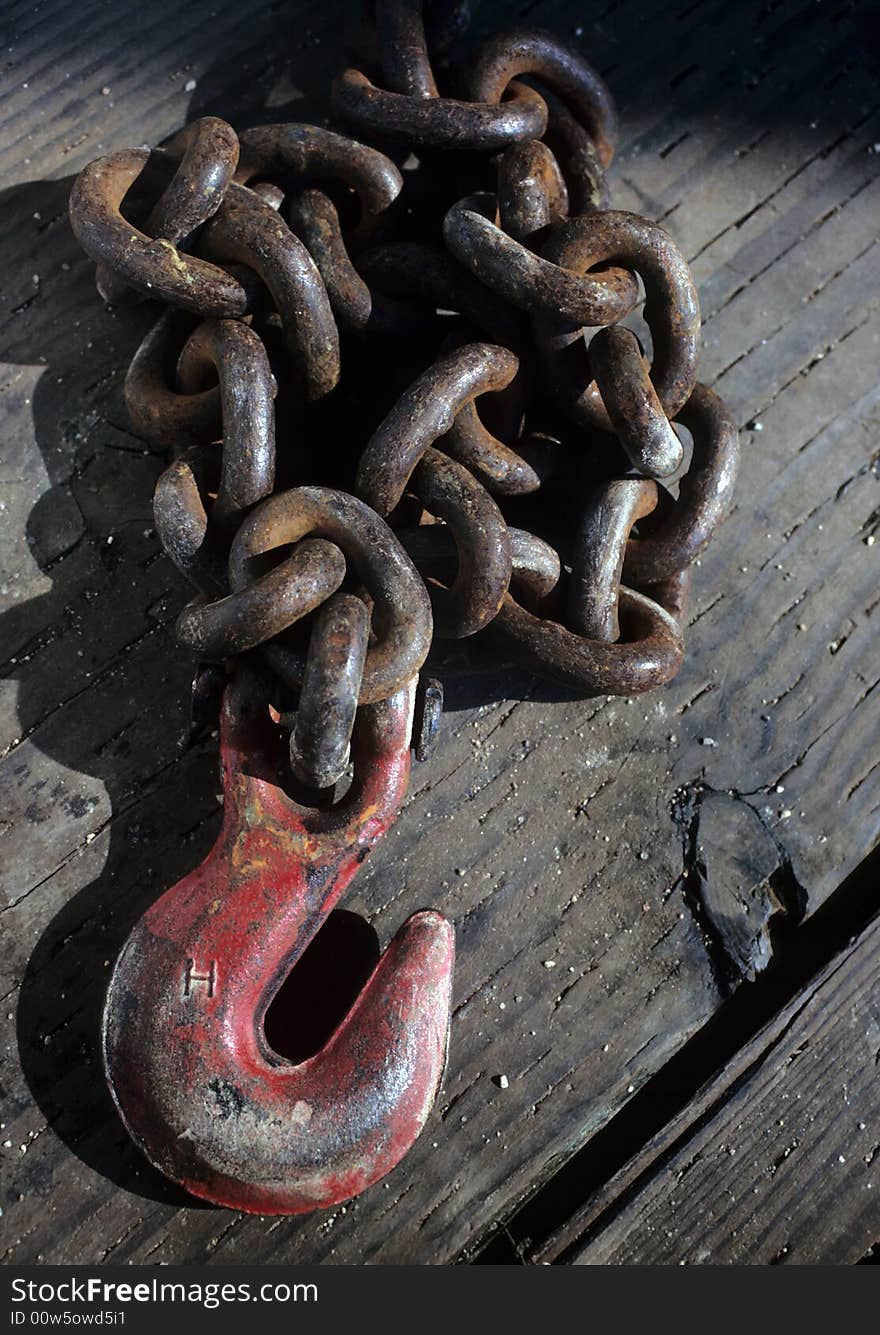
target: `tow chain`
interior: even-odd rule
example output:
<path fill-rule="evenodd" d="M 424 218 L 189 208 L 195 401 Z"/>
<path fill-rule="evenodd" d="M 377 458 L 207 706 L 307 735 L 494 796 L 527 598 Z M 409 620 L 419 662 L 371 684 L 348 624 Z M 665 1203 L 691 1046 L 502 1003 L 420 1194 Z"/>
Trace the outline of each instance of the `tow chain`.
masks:
<path fill-rule="evenodd" d="M 242 698 L 262 697 L 275 727 L 285 729 L 298 798 L 326 815 L 346 806 L 333 792 L 350 763 L 352 736 L 377 731 L 380 705 L 399 733 L 402 694 L 418 679 L 418 715 L 411 742 L 419 759 L 431 752 L 442 707 L 442 688 L 429 669 L 449 641 L 468 640 L 469 662 L 517 663 L 589 695 L 632 695 L 669 682 L 682 665 L 689 573 L 729 508 L 739 454 L 736 427 L 722 399 L 696 380 L 700 338 L 699 301 L 687 263 L 669 233 L 645 218 L 610 208 L 606 178 L 618 133 L 611 93 L 586 60 L 545 32 L 515 30 L 461 54 L 467 5 L 378 0 L 363 26 L 358 61 L 334 81 L 331 108 L 343 132 L 294 122 L 236 131 L 216 116 L 199 119 L 157 150 L 125 149 L 91 163 L 76 179 L 69 204 L 73 231 L 97 267 L 97 290 L 113 305 L 151 298 L 167 307 L 134 356 L 124 384 L 132 430 L 174 456 L 155 488 L 155 521 L 164 550 L 197 592 L 176 620 L 176 639 L 204 663 L 241 662 L 239 687 L 226 707 L 238 758 L 243 754 Z M 353 1194 L 397 1161 L 393 1155 L 333 1187 L 229 1192 L 245 1167 L 184 1173 L 137 1121 L 120 1079 L 112 988 L 107 1038 L 111 1081 L 130 1129 L 162 1169 L 204 1195 L 247 1209 L 305 1209 Z M 691 437 L 688 466 L 676 426 Z"/>

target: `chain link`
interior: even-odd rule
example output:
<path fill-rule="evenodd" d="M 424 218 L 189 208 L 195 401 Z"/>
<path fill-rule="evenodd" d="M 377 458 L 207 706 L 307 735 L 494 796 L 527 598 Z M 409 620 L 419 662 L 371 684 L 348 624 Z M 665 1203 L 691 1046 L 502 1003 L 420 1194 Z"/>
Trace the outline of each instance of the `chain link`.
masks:
<path fill-rule="evenodd" d="M 155 490 L 156 527 L 166 552 L 199 592 L 176 621 L 178 641 L 204 661 L 257 651 L 272 668 L 297 707 L 283 709 L 296 778 L 317 789 L 331 788 L 345 770 L 358 707 L 386 699 L 422 671 L 413 746 L 425 756 L 436 738 L 443 688 L 422 672 L 433 638 L 466 639 L 587 693 L 634 694 L 668 681 L 682 664 L 689 572 L 729 508 L 737 465 L 737 428 L 721 399 L 697 380 L 700 308 L 687 263 L 669 233 L 644 217 L 610 209 L 606 175 L 618 134 L 612 96 L 593 67 L 550 34 L 517 29 L 461 54 L 467 4 L 377 0 L 364 19 L 359 67 L 346 69 L 332 85 L 336 119 L 371 142 L 308 124 L 265 125 L 239 134 L 216 116 L 196 121 L 158 151 L 131 149 L 93 162 L 77 178 L 69 201 L 73 231 L 96 264 L 99 293 L 113 303 L 153 297 L 168 307 L 137 350 L 124 383 L 132 429 L 174 456 Z M 640 312 L 650 335 L 650 356 L 624 319 Z M 675 424 L 693 439 L 689 466 Z"/>

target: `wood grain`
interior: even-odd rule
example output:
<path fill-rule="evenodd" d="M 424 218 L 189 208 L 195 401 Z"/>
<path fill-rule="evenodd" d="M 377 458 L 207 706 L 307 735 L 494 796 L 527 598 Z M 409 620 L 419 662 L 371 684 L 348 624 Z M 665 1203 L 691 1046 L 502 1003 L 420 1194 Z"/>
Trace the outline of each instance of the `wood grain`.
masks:
<path fill-rule="evenodd" d="M 450 681 L 442 747 L 416 774 L 404 816 L 355 884 L 348 904 L 369 916 L 384 943 L 410 911 L 433 903 L 455 918 L 459 947 L 451 1064 L 445 1091 L 419 1144 L 389 1180 L 330 1215 L 265 1222 L 184 1203 L 142 1161 L 117 1122 L 99 1074 L 96 1034 L 108 966 L 135 916 L 205 853 L 217 826 L 215 749 L 210 739 L 182 753 L 190 664 L 174 647 L 170 625 L 187 592 L 157 548 L 149 502 L 161 461 L 126 432 L 119 377 L 149 316 L 101 307 L 64 219 L 71 173 L 101 151 L 162 138 L 188 116 L 216 112 L 239 124 L 320 114 L 322 88 L 341 60 L 339 7 L 211 4 L 70 8 L 60 3 L 10 7 L 9 88 L 2 114 L 2 310 L 2 659 L 0 791 L 4 908 L 6 1260 L 23 1261 L 296 1261 L 445 1263 L 472 1252 L 524 1197 L 611 1117 L 772 951 L 779 914 L 792 922 L 824 901 L 877 840 L 880 696 L 873 644 L 880 544 L 866 545 L 878 524 L 876 167 L 880 114 L 857 9 L 784 3 L 775 7 L 541 4 L 486 8 L 482 28 L 523 19 L 577 40 L 608 76 L 622 113 L 623 143 L 611 177 L 616 204 L 662 218 L 695 266 L 706 321 L 703 375 L 727 396 L 746 432 L 736 511 L 698 568 L 686 665 L 671 688 L 637 702 L 581 701 L 519 674 Z M 750 832 L 748 868 L 737 867 L 738 829 Z"/>
<path fill-rule="evenodd" d="M 620 1208 L 571 1259 L 573 1264 L 849 1264 L 865 1256 L 880 1234 L 880 1139 L 880 1092 L 875 1074 L 880 1052 L 880 924 L 874 923 L 742 1051 L 734 1072 L 725 1072 L 702 1093 L 689 1114 L 693 1126 L 664 1154 L 660 1145 L 647 1149 L 648 1165 Z"/>

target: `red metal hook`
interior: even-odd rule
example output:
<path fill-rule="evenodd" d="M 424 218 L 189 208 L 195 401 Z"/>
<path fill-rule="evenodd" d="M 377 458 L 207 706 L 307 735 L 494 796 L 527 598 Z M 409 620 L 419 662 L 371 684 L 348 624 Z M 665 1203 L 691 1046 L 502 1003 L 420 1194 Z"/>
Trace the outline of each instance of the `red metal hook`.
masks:
<path fill-rule="evenodd" d="M 235 1209 L 266 1214 L 297 1213 L 337 1204 L 359 1193 L 393 1169 L 420 1134 L 442 1078 L 447 1050 L 454 941 L 452 925 L 434 910 L 417 913 L 400 928 L 349 1012 L 321 1051 L 295 1066 L 269 1049 L 262 1023 L 273 997 L 400 806 L 407 786 L 414 683 L 360 712 L 352 746 L 355 779 L 346 797 L 328 812 L 296 805 L 276 783 L 277 743 L 257 676 L 240 667 L 224 696 L 221 737 L 225 800 L 223 827 L 216 844 L 200 866 L 163 895 L 134 928 L 115 965 L 104 1014 L 104 1057 L 110 1090 L 130 1134 L 156 1167 L 194 1194 Z"/>

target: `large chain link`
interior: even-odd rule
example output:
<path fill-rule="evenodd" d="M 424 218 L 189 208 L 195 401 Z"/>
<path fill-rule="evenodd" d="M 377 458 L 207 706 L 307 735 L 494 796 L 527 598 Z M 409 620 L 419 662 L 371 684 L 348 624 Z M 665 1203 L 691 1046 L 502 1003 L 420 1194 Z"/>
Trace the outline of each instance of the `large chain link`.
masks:
<path fill-rule="evenodd" d="M 334 115 L 371 145 L 326 128 L 288 123 L 236 132 L 216 116 L 199 119 L 156 152 L 133 148 L 93 162 L 75 181 L 70 207 L 73 230 L 97 266 L 98 291 L 110 302 L 157 298 L 168 307 L 137 350 L 125 382 L 132 428 L 174 455 L 155 492 L 156 527 L 166 552 L 198 591 L 176 622 L 179 642 L 205 660 L 258 651 L 292 695 L 290 751 L 295 775 L 314 788 L 330 788 L 345 770 L 357 707 L 385 699 L 423 670 L 433 639 L 477 638 L 499 654 L 587 693 L 634 694 L 669 681 L 683 661 L 688 575 L 729 507 L 737 467 L 738 432 L 722 400 L 696 380 L 700 335 L 699 301 L 686 261 L 668 232 L 644 217 L 610 209 L 606 177 L 618 131 L 611 95 L 591 65 L 548 33 L 518 30 L 493 37 L 466 56 L 458 54 L 467 5 L 377 0 L 364 23 L 359 67 L 345 70 L 333 84 Z M 424 755 L 439 716 L 439 687 L 423 675 L 423 725 L 415 746 Z M 650 356 L 623 319 L 640 314 L 650 337 Z M 687 429 L 693 448 L 687 469 L 675 423 Z"/>

